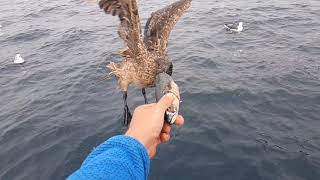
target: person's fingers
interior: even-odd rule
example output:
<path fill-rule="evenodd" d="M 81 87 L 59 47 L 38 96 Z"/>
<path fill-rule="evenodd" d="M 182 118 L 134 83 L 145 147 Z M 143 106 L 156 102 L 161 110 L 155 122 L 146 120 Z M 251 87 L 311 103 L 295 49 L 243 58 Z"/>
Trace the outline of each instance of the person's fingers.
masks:
<path fill-rule="evenodd" d="M 179 115 L 176 120 L 174 124 L 180 126 L 184 124 L 184 118 L 180 115 Z"/>
<path fill-rule="evenodd" d="M 160 135 L 160 139 L 162 143 L 165 143 L 169 141 L 170 139 L 170 134 L 165 133 L 161 133 Z"/>
<path fill-rule="evenodd" d="M 158 102 L 156 105 L 158 110 L 159 110 L 164 113 L 169 106 L 171 105 L 174 100 L 175 96 L 171 93 L 168 93 L 162 97 Z"/>
<path fill-rule="evenodd" d="M 169 124 L 168 123 L 164 123 L 163 127 L 161 132 L 164 133 L 168 133 L 169 134 L 171 130 L 171 128 Z"/>

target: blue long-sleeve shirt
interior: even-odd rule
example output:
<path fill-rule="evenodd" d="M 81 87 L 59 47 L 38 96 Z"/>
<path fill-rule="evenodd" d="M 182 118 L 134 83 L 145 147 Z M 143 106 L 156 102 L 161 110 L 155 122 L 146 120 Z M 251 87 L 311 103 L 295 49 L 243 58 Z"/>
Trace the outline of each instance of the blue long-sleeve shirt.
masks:
<path fill-rule="evenodd" d="M 111 138 L 100 145 L 91 153 L 89 155 L 78 170 L 68 177 L 68 180 L 86 180 L 97 179 L 102 180 L 106 179 L 115 180 L 146 180 L 149 174 L 150 162 L 147 152 L 146 148 L 139 142 L 133 138 L 128 136 L 120 135 Z"/>

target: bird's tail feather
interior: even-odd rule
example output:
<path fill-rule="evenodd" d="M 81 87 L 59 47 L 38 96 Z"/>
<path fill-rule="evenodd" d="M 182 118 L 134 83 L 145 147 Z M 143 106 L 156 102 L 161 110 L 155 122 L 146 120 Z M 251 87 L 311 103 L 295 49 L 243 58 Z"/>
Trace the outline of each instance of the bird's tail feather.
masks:
<path fill-rule="evenodd" d="M 107 76 L 102 77 L 102 80 L 108 80 L 112 78 L 113 74 L 113 72 L 111 72 L 106 75 Z"/>
<path fill-rule="evenodd" d="M 106 76 L 102 77 L 102 80 L 108 80 L 112 78 L 114 76 L 119 76 L 119 71 L 116 69 L 118 69 L 117 64 L 116 64 L 112 62 L 109 62 L 111 63 L 106 66 L 110 71 Z"/>
<path fill-rule="evenodd" d="M 108 67 L 111 71 L 108 76 L 110 76 L 110 77 L 114 75 L 115 76 L 119 77 L 121 73 L 120 70 L 119 64 L 113 63 L 115 62 L 109 62 L 111 63 L 107 65 L 107 69 Z"/>

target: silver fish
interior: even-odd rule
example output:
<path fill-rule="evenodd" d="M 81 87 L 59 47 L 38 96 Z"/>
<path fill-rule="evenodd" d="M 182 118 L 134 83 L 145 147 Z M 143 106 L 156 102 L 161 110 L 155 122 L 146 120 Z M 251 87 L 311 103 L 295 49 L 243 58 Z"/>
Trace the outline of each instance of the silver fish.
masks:
<path fill-rule="evenodd" d="M 166 110 L 165 117 L 165 121 L 170 124 L 174 124 L 178 116 L 180 101 L 180 94 L 178 85 L 175 83 L 171 76 L 165 73 L 161 73 L 156 76 L 156 84 L 155 89 L 156 99 L 157 103 L 164 95 L 168 93 L 172 93 L 175 97 L 175 98 L 173 102 L 170 107 Z"/>

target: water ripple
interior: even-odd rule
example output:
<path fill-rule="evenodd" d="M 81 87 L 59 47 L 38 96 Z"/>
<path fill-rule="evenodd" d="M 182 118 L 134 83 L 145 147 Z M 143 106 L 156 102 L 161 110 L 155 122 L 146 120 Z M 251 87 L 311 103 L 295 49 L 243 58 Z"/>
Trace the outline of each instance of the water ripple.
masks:
<path fill-rule="evenodd" d="M 184 127 L 173 129 L 171 142 L 159 148 L 157 156 L 152 162 L 150 179 L 253 179 L 257 180 L 308 179 L 320 179 L 320 136 L 319 132 L 320 98 L 319 25 L 319 2 L 315 0 L 302 2 L 280 1 L 215 1 L 203 0 L 193 2 L 192 6 L 177 25 L 171 34 L 168 53 L 174 64 L 174 78 L 181 90 L 181 114 L 187 119 Z M 109 71 L 104 67 L 111 61 L 118 62 L 122 59 L 117 53 L 118 49 L 125 47 L 117 34 L 118 19 L 104 14 L 95 4 L 80 0 L 58 1 L 42 0 L 44 1 L 26 0 L 20 2 L 5 0 L 0 2 L 1 13 L 0 18 L 3 34 L 0 38 L 0 148 L 1 165 L 0 170 L 0 179 L 63 179 L 80 166 L 83 160 L 91 150 L 112 135 L 124 133 L 125 129 L 121 126 L 122 118 L 122 95 L 116 88 L 116 80 L 101 80 Z M 139 1 L 143 25 L 151 12 L 170 3 L 170 0 L 158 1 L 153 0 L 146 3 Z M 129 88 L 129 105 L 132 110 L 144 101 L 138 88 Z M 229 33 L 222 27 L 225 22 L 243 21 L 245 30 L 240 33 Z M 26 63 L 22 65 L 11 64 L 16 53 L 20 53 L 26 59 Z M 147 90 L 149 100 L 154 100 L 154 89 Z"/>

